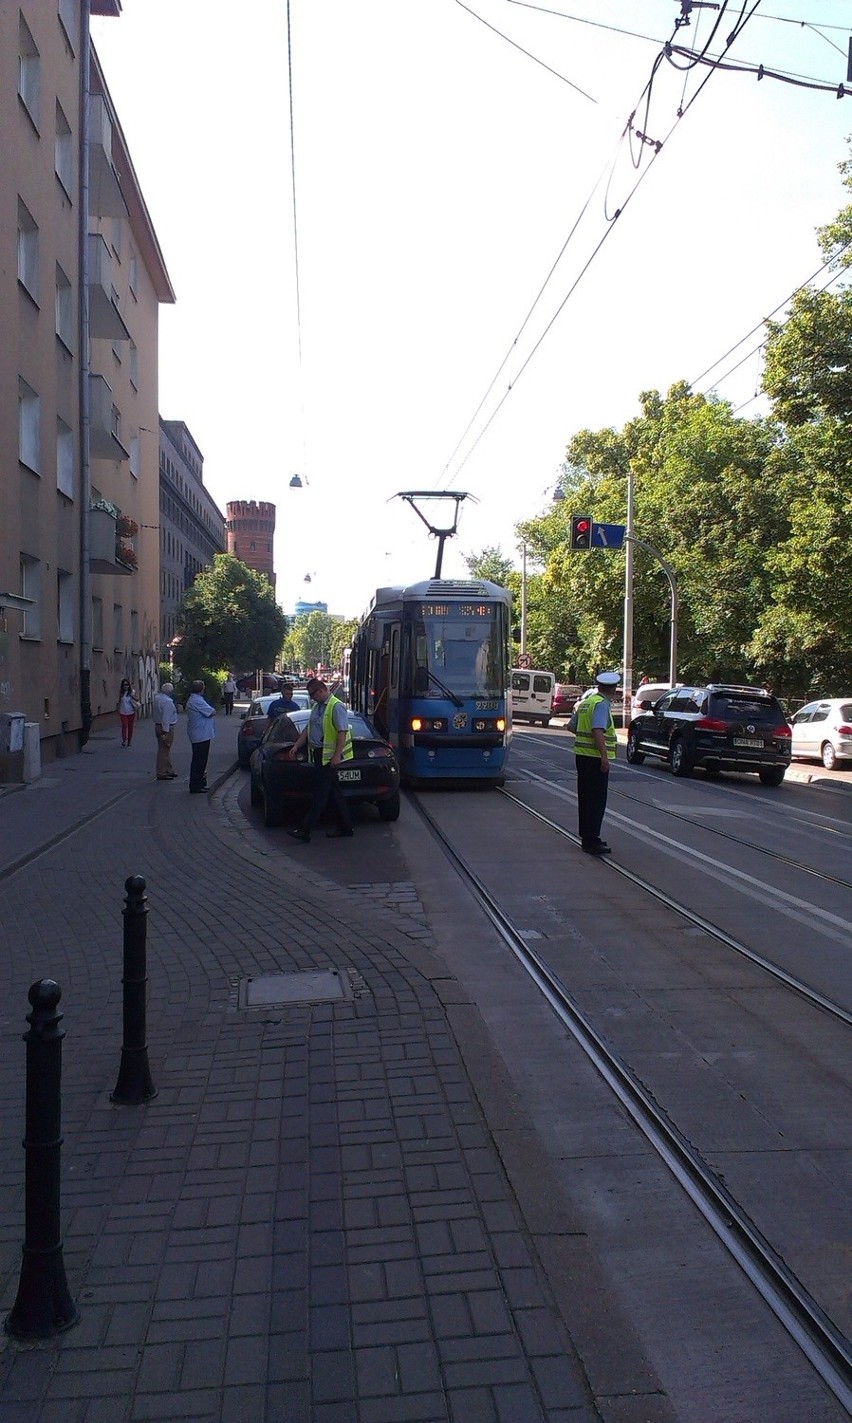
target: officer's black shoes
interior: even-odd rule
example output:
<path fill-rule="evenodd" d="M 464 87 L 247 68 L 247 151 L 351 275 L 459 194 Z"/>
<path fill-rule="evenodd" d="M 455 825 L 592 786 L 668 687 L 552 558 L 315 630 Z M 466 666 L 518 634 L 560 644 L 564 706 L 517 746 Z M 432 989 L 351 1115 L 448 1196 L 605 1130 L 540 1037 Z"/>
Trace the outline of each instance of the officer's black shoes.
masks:
<path fill-rule="evenodd" d="M 585 853 L 597 856 L 604 856 L 612 853 L 610 848 L 603 840 L 589 845 L 582 845 L 582 849 Z"/>
<path fill-rule="evenodd" d="M 291 837 L 301 842 L 310 843 L 310 832 L 302 827 L 292 827 L 287 829 L 286 833 Z"/>

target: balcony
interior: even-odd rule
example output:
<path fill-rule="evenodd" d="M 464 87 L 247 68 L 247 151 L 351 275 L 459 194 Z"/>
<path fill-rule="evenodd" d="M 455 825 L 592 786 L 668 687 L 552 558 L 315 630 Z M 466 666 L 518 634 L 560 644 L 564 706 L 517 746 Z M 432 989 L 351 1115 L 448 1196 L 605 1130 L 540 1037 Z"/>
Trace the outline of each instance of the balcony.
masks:
<path fill-rule="evenodd" d="M 89 453 L 91 458 L 118 461 L 129 460 L 129 452 L 120 441 L 120 416 L 113 402 L 112 390 L 105 378 L 101 375 L 89 373 L 90 411 Z"/>
<path fill-rule="evenodd" d="M 88 241 L 89 334 L 91 338 L 115 341 L 130 340 L 130 334 L 112 298 L 112 260 L 110 250 L 105 240 L 99 233 L 89 233 Z"/>
<path fill-rule="evenodd" d="M 131 565 L 123 559 L 123 541 L 118 531 L 120 515 L 116 507 L 106 500 L 100 499 L 92 503 L 89 512 L 89 565 L 91 573 L 98 574 L 128 576 L 134 571 L 135 563 Z"/>
<path fill-rule="evenodd" d="M 104 97 L 90 94 L 88 102 L 89 140 L 89 214 L 93 216 L 122 218 L 128 215 L 119 180 L 112 161 L 112 126 Z"/>

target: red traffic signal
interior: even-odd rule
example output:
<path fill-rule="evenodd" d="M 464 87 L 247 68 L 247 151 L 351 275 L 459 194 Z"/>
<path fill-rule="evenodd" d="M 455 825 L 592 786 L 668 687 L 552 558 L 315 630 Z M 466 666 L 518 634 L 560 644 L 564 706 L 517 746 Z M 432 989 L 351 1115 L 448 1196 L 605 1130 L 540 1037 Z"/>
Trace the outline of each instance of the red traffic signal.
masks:
<path fill-rule="evenodd" d="M 592 519 L 588 515 L 572 515 L 571 524 L 571 533 L 570 546 L 572 550 L 587 550 L 591 549 L 592 531 Z"/>

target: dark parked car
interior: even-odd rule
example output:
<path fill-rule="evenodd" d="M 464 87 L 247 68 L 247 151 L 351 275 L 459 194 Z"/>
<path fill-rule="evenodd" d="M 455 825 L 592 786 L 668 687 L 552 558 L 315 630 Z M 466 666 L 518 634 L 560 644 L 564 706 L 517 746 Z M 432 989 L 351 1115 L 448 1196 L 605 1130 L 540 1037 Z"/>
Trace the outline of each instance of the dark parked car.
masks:
<path fill-rule="evenodd" d="M 269 705 L 277 699 L 279 695 L 277 691 L 252 700 L 247 711 L 241 714 L 241 722 L 237 737 L 237 753 L 239 765 L 243 770 L 248 768 L 251 755 L 259 745 L 269 726 L 267 714 Z"/>
<path fill-rule="evenodd" d="M 302 751 L 296 759 L 289 758 L 288 750 L 309 720 L 309 711 L 300 711 L 279 716 L 267 730 L 261 743 L 250 757 L 251 803 L 263 806 L 265 825 L 270 826 L 280 824 L 289 808 L 303 809 L 311 793 L 314 769 Z M 374 804 L 382 821 L 395 821 L 400 813 L 399 768 L 394 750 L 366 717 L 351 711 L 347 714 L 353 741 L 353 758 L 340 765 L 338 776 L 347 800 Z"/>
<path fill-rule="evenodd" d="M 648 754 L 668 760 L 675 776 L 688 776 L 698 766 L 711 775 L 724 770 L 758 773 L 762 784 L 780 785 L 791 758 L 791 731 L 779 700 L 763 689 L 723 684 L 711 684 L 701 687 L 677 687 L 663 695 L 653 708 L 633 718 L 628 729 L 627 761 L 638 766 Z"/>
<path fill-rule="evenodd" d="M 247 693 L 252 694 L 257 691 L 257 675 L 255 671 L 237 676 L 236 683 L 238 692 L 243 695 Z M 279 690 L 281 679 L 278 674 L 264 672 L 262 676 L 264 692 L 273 692 Z"/>

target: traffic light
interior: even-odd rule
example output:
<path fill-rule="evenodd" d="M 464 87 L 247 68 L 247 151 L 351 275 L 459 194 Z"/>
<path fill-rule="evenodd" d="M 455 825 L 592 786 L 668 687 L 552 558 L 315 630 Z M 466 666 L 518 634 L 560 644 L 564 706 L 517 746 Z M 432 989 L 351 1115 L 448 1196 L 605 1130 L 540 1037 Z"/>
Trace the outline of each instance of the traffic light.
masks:
<path fill-rule="evenodd" d="M 587 550 L 591 549 L 592 529 L 592 521 L 589 515 L 572 515 L 571 522 L 571 535 L 570 546 L 572 550 Z"/>

